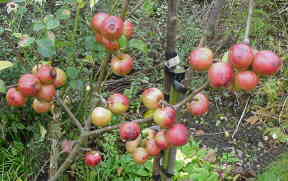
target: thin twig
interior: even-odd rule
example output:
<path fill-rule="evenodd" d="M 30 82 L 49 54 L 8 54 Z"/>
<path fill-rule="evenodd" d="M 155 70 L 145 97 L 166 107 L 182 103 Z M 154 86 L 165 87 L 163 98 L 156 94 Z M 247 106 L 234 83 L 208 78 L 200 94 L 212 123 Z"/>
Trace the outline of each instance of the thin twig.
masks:
<path fill-rule="evenodd" d="M 119 124 L 111 126 L 109 126 L 99 129 L 97 129 L 93 131 L 87 132 L 82 135 L 87 136 L 88 136 L 100 134 L 104 132 L 110 131 L 115 129 L 119 128 L 122 123 Z M 131 121 L 131 122 L 140 123 L 144 123 L 149 122 L 153 120 L 152 118 L 146 118 L 144 119 L 140 119 Z"/>
<path fill-rule="evenodd" d="M 243 111 L 239 120 L 237 126 L 232 135 L 232 137 L 233 139 L 235 135 L 239 129 L 241 123 L 244 116 L 246 112 L 247 107 L 250 100 L 250 95 L 247 101 Z"/>
<path fill-rule="evenodd" d="M 129 0 L 124 0 L 123 5 L 123 9 L 121 17 L 124 21 L 127 14 L 128 10 Z"/>
<path fill-rule="evenodd" d="M 279 115 L 279 126 L 281 123 L 281 119 L 284 109 L 285 109 L 288 98 L 288 96 L 286 96 L 284 103 L 283 103 L 281 111 Z"/>
<path fill-rule="evenodd" d="M 59 104 L 61 104 L 70 117 L 74 122 L 77 127 L 82 131 L 83 131 L 83 128 L 80 122 L 75 116 L 64 102 L 59 96 L 56 96 L 56 99 Z"/>
<path fill-rule="evenodd" d="M 250 0 L 249 3 L 248 15 L 246 25 L 245 35 L 244 38 L 244 43 L 249 44 L 250 44 L 249 33 L 250 35 L 251 23 L 252 17 L 254 5 L 254 0 Z"/>
<path fill-rule="evenodd" d="M 175 105 L 174 107 L 176 110 L 180 109 L 180 107 L 184 105 L 193 99 L 194 96 L 203 90 L 208 87 L 209 83 L 207 82 L 209 81 L 205 82 L 202 86 L 195 90 L 188 96 L 180 102 Z"/>

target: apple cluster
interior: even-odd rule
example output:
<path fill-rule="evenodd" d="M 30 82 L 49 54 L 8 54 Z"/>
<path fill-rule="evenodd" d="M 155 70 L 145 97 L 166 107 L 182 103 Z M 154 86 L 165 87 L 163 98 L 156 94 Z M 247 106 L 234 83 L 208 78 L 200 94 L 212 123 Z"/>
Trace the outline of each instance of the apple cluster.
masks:
<path fill-rule="evenodd" d="M 22 75 L 18 81 L 17 87 L 10 88 L 7 92 L 6 98 L 9 105 L 15 107 L 20 107 L 25 106 L 28 99 L 28 97 L 35 97 L 33 101 L 32 108 L 38 113 L 44 113 L 50 111 L 52 107 L 53 103 L 52 103 L 56 95 L 56 88 L 63 86 L 66 82 L 67 77 L 65 73 L 62 69 L 46 64 L 41 65 L 37 65 L 33 68 L 32 73 Z"/>
<path fill-rule="evenodd" d="M 123 21 L 121 17 L 117 16 L 113 16 L 103 12 L 100 12 L 95 14 L 93 18 L 92 17 L 91 27 L 95 34 L 96 41 L 102 44 L 106 47 L 106 49 L 112 52 L 114 52 L 120 50 L 120 46 L 119 39 L 123 35 L 128 39 L 132 37 L 134 33 L 134 24 L 132 23 L 128 20 Z M 132 71 L 133 67 L 133 59 L 130 55 L 122 53 L 117 53 L 117 55 L 112 58 L 111 62 L 111 66 L 113 73 L 114 73 L 121 76 L 126 75 Z"/>
<path fill-rule="evenodd" d="M 233 90 L 239 90 L 250 91 L 256 88 L 257 84 L 259 84 L 259 77 L 263 75 L 271 76 L 278 72 L 281 69 L 283 62 L 280 57 L 270 50 L 266 50 L 258 51 L 254 49 L 248 45 L 243 43 L 239 43 L 232 46 L 229 50 L 223 57 L 221 62 L 213 63 L 213 52 L 208 48 L 197 48 L 196 50 L 192 51 L 188 59 L 189 64 L 191 65 L 194 70 L 200 71 L 204 71 L 208 70 L 208 78 L 210 85 L 215 88 L 221 88 L 219 87 L 229 88 Z"/>

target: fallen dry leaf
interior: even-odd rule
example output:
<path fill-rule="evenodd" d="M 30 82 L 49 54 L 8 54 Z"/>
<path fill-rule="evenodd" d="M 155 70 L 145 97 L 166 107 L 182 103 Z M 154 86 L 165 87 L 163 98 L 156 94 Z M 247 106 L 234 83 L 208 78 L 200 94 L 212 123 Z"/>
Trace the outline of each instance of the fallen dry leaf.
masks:
<path fill-rule="evenodd" d="M 216 162 L 217 157 L 216 159 L 217 155 L 216 152 L 213 150 L 209 150 L 206 157 L 203 159 L 207 160 L 207 161 L 212 163 Z"/>
<path fill-rule="evenodd" d="M 252 125 L 256 124 L 259 120 L 260 120 L 258 116 L 253 116 L 249 117 L 247 120 L 246 118 L 246 122 Z"/>

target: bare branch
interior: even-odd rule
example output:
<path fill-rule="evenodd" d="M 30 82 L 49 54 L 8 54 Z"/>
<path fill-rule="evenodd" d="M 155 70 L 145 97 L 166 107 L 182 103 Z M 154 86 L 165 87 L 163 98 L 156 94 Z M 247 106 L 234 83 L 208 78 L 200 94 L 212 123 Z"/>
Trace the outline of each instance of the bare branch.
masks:
<path fill-rule="evenodd" d="M 232 137 L 233 139 L 238 130 L 242 120 L 246 112 L 247 107 L 250 100 L 250 96 L 247 100 L 246 104 L 240 118 L 238 122 L 237 126 L 232 135 Z"/>
<path fill-rule="evenodd" d="M 122 0 L 124 1 L 123 4 L 123 9 L 121 17 L 124 21 L 127 14 L 128 10 L 129 0 Z"/>
<path fill-rule="evenodd" d="M 208 87 L 209 84 L 208 81 L 206 82 L 200 87 L 195 90 L 188 96 L 184 99 L 175 105 L 174 107 L 177 111 L 179 109 L 184 105 L 193 99 L 194 96 L 203 90 Z"/>
<path fill-rule="evenodd" d="M 74 121 L 75 125 L 82 131 L 83 131 L 83 128 L 80 122 L 71 111 L 61 98 L 57 95 L 56 98 L 57 102 L 62 105 L 65 110 L 68 114 L 70 118 Z"/>
<path fill-rule="evenodd" d="M 251 23 L 253 12 L 254 4 L 254 0 L 250 0 L 249 3 L 248 15 L 246 25 L 245 35 L 244 38 L 244 43 L 249 44 L 250 44 L 249 34 L 250 32 L 251 27 Z"/>
<path fill-rule="evenodd" d="M 122 123 L 119 124 L 111 126 L 109 126 L 99 129 L 97 129 L 93 131 L 88 132 L 83 134 L 85 136 L 89 136 L 103 133 L 104 132 L 110 131 L 115 129 L 119 128 Z M 134 120 L 131 122 L 139 123 L 143 123 L 152 121 L 152 118 L 147 118 L 143 119 Z"/>

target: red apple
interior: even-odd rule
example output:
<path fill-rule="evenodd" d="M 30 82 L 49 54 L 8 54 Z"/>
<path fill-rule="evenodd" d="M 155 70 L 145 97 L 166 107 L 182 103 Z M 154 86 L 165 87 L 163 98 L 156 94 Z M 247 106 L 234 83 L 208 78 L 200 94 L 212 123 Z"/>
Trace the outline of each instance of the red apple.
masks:
<path fill-rule="evenodd" d="M 127 151 L 127 152 L 132 153 L 136 150 L 139 145 L 141 141 L 141 135 L 139 135 L 135 140 L 127 141 L 125 145 L 125 147 Z"/>
<path fill-rule="evenodd" d="M 256 74 L 257 73 L 255 73 L 251 71 L 245 71 L 243 72 L 239 72 L 235 77 L 235 84 L 236 88 L 238 88 L 242 89 L 246 91 L 250 91 L 256 88 L 258 81 L 259 83 L 259 79 Z"/>
<path fill-rule="evenodd" d="M 114 74 L 123 76 L 124 75 L 128 75 L 126 74 L 130 73 L 133 68 L 133 60 L 131 56 L 127 54 L 119 54 L 121 55 L 114 56 L 111 61 L 111 67 Z"/>
<path fill-rule="evenodd" d="M 164 94 L 157 88 L 149 88 L 145 90 L 142 95 L 142 101 L 145 107 L 147 107 L 149 109 L 155 109 L 161 106 L 160 105 L 160 104 L 163 99 L 164 101 Z"/>
<path fill-rule="evenodd" d="M 53 103 L 42 101 L 37 100 L 39 99 L 34 99 L 32 106 L 33 109 L 38 113 L 45 113 L 51 110 L 52 104 Z"/>
<path fill-rule="evenodd" d="M 103 38 L 104 38 L 100 33 L 96 33 L 95 36 L 95 38 L 96 42 L 101 43 L 105 44 L 103 42 Z"/>
<path fill-rule="evenodd" d="M 127 38 L 131 38 L 133 36 L 134 32 L 134 24 L 129 21 L 130 20 L 125 20 L 123 26 L 124 26 L 123 29 L 123 33 Z"/>
<path fill-rule="evenodd" d="M 15 88 L 9 88 L 7 92 L 6 97 L 8 104 L 9 105 L 15 107 L 21 107 L 25 105 L 27 101 L 27 98 L 19 91 Z"/>
<path fill-rule="evenodd" d="M 155 139 L 156 143 L 161 150 L 167 149 L 169 146 L 168 142 L 165 135 L 165 131 L 163 130 L 160 131 L 156 133 L 158 134 L 155 135 Z"/>
<path fill-rule="evenodd" d="M 204 115 L 204 114 L 208 112 L 209 106 L 209 101 L 206 95 L 202 93 L 199 93 L 193 97 L 193 99 L 189 105 L 188 103 L 188 111 L 192 113 L 193 115 L 198 116 Z"/>
<path fill-rule="evenodd" d="M 109 125 L 112 119 L 112 115 L 111 111 L 105 108 L 101 107 L 96 107 L 93 111 L 91 116 L 91 120 L 94 125 L 101 127 Z"/>
<path fill-rule="evenodd" d="M 209 68 L 208 73 L 208 77 L 210 85 L 215 88 L 226 87 L 228 87 L 232 81 L 233 79 L 234 74 L 232 66 L 230 64 L 221 62 L 222 63 L 215 63 Z"/>
<path fill-rule="evenodd" d="M 46 64 L 47 65 L 42 65 L 38 70 L 36 74 L 36 75 L 42 84 L 52 84 L 54 81 L 57 75 L 57 73 L 54 67 L 51 66 Z"/>
<path fill-rule="evenodd" d="M 176 121 L 176 110 L 171 107 L 162 107 L 164 108 L 159 108 L 154 112 L 153 117 L 154 122 L 160 126 L 160 127 L 164 128 L 168 128 L 172 126 Z"/>
<path fill-rule="evenodd" d="M 133 153 L 133 158 L 135 162 L 139 164 L 143 164 L 149 159 L 149 155 L 145 149 L 141 147 L 137 148 Z"/>
<path fill-rule="evenodd" d="M 134 122 L 126 122 L 122 124 L 121 123 L 120 130 L 120 135 L 121 139 L 126 140 L 133 140 L 135 139 L 140 135 L 141 131 L 141 130 L 138 124 Z"/>
<path fill-rule="evenodd" d="M 66 81 L 67 81 L 67 77 L 65 72 L 61 69 L 56 67 L 55 69 L 56 71 L 56 77 L 54 81 L 54 85 L 57 89 L 58 88 L 62 86 L 65 85 Z"/>
<path fill-rule="evenodd" d="M 153 139 L 148 139 L 145 145 L 145 148 L 147 152 L 150 156 L 155 156 L 160 154 L 161 150 L 156 143 L 157 142 Z"/>
<path fill-rule="evenodd" d="M 168 142 L 170 144 L 174 146 L 180 146 L 184 145 L 188 142 L 189 138 L 189 131 L 187 127 L 185 125 L 181 124 L 174 124 L 173 126 L 166 131 L 166 135 L 165 135 Z"/>
<path fill-rule="evenodd" d="M 188 59 L 189 59 L 189 63 L 192 67 L 194 69 L 200 71 L 208 70 L 211 65 L 212 65 L 213 61 L 213 52 L 208 48 L 197 48 L 196 50 L 192 51 Z"/>
<path fill-rule="evenodd" d="M 124 25 L 123 27 L 123 22 L 121 18 L 117 16 L 110 16 L 106 18 L 101 25 L 101 30 L 100 28 L 101 33 L 106 39 L 111 40 L 116 40 L 120 38 L 123 33 Z"/>
<path fill-rule="evenodd" d="M 234 67 L 240 70 L 245 70 L 249 68 L 249 67 L 252 63 L 254 56 L 253 49 L 249 46 L 245 44 L 241 43 L 240 44 L 236 44 L 232 46 L 229 50 L 229 61 L 233 66 Z"/>
<path fill-rule="evenodd" d="M 114 94 L 109 97 L 107 103 L 108 101 L 108 106 L 111 111 L 116 114 L 120 114 L 124 113 L 128 110 L 129 106 L 129 101 L 128 97 L 122 94 L 118 93 L 116 94 Z"/>
<path fill-rule="evenodd" d="M 35 96 L 37 94 L 41 87 L 40 81 L 37 76 L 36 76 L 32 74 L 25 74 L 21 76 L 18 82 L 18 90 L 25 96 Z"/>
<path fill-rule="evenodd" d="M 116 51 L 120 49 L 120 45 L 119 42 L 114 40 L 115 41 L 110 41 L 106 39 L 105 39 L 103 36 L 102 41 L 106 49 L 112 52 L 115 51 Z"/>
<path fill-rule="evenodd" d="M 267 50 L 263 50 L 265 51 L 259 51 L 256 55 L 254 59 L 253 66 L 253 71 L 258 74 L 263 75 L 272 75 L 276 73 L 280 70 L 283 63 L 279 56 L 277 56 L 274 52 Z"/>
<path fill-rule="evenodd" d="M 91 28 L 96 32 L 100 32 L 101 27 L 103 22 L 104 22 L 104 20 L 110 16 L 109 14 L 102 12 L 98 12 L 100 13 L 96 13 L 93 17 L 91 23 Z"/>
<path fill-rule="evenodd" d="M 48 84 L 50 85 L 42 85 L 41 88 L 37 94 L 36 97 L 40 100 L 48 102 L 54 101 L 53 100 L 56 95 L 56 89 L 54 85 L 52 84 Z"/>
<path fill-rule="evenodd" d="M 100 162 L 101 164 L 102 159 L 101 154 L 97 151 L 89 151 L 91 152 L 87 152 L 85 155 L 85 163 L 86 165 L 94 167 L 95 166 L 99 164 Z"/>

